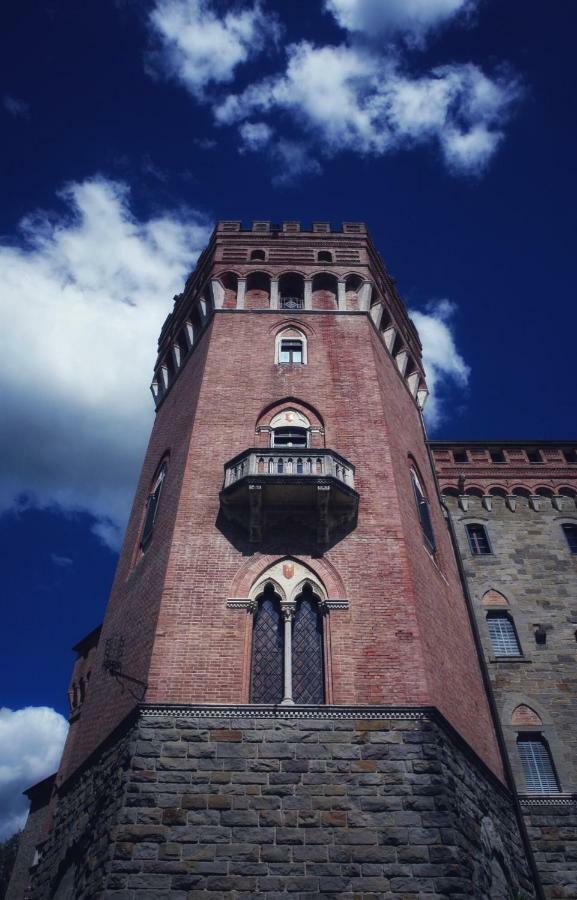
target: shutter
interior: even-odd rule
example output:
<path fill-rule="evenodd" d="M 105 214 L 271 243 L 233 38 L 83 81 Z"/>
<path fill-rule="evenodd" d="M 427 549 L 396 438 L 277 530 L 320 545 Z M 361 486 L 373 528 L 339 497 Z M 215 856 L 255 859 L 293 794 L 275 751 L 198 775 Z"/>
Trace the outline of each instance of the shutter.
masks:
<path fill-rule="evenodd" d="M 292 634 L 293 697 L 296 704 L 324 704 L 323 640 L 322 627 L 322 618 L 310 589 L 304 591 L 297 603 L 296 613 L 293 621 Z"/>
<path fill-rule="evenodd" d="M 528 737 L 518 739 L 518 749 L 526 785 L 527 791 L 534 793 L 559 793 L 560 789 L 554 769 L 552 759 L 548 747 L 541 737 Z"/>
<path fill-rule="evenodd" d="M 283 696 L 283 632 L 279 600 L 272 590 L 267 590 L 259 601 L 257 611 L 254 618 L 251 675 L 250 699 L 252 703 L 269 704 L 279 704 Z"/>

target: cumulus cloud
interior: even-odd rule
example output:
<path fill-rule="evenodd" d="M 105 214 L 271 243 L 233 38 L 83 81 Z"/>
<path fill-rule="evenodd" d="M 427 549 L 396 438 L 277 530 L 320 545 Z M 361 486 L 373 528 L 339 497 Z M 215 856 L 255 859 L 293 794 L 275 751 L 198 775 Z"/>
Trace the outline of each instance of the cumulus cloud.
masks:
<path fill-rule="evenodd" d="M 458 307 L 447 299 L 428 304 L 425 313 L 413 310 L 409 312 L 417 328 L 423 347 L 423 358 L 430 395 L 425 411 L 425 418 L 431 428 L 438 426 L 446 416 L 445 399 L 447 390 L 455 386 L 462 389 L 466 387 L 470 373 L 469 367 L 457 349 L 452 320 Z"/>
<path fill-rule="evenodd" d="M 442 24 L 466 21 L 479 6 L 479 0 L 324 0 L 324 7 L 348 34 L 345 43 L 316 45 L 304 38 L 283 48 L 286 61 L 279 72 L 261 79 L 250 77 L 246 88 L 232 91 L 228 86 L 236 77 L 238 68 L 268 49 L 280 50 L 280 26 L 274 15 L 264 11 L 259 2 L 224 11 L 212 0 L 156 0 L 148 21 L 157 42 L 156 67 L 184 85 L 199 102 L 210 104 L 217 125 L 239 127 L 239 152 L 263 152 L 273 161 L 277 173 L 273 180 L 282 184 L 295 178 L 281 169 L 286 155 L 293 156 L 295 177 L 320 172 L 319 159 L 343 152 L 379 156 L 420 145 L 434 146 L 449 172 L 456 175 L 480 175 L 487 167 L 503 139 L 507 122 L 520 92 L 519 80 L 503 70 L 487 74 L 476 63 L 448 63 L 431 69 L 419 68 L 419 53 L 407 54 L 407 45 L 419 50 Z"/>
<path fill-rule="evenodd" d="M 213 10 L 208 0 L 157 0 L 149 16 L 149 23 L 158 45 L 151 58 L 157 68 L 181 83 L 196 97 L 201 98 L 208 87 L 232 81 L 239 66 L 258 55 L 271 43 L 277 41 L 279 30 L 276 18 L 268 10 L 266 15 L 258 2 L 249 7 L 232 9 L 221 18 Z"/>
<path fill-rule="evenodd" d="M 325 9 L 330 12 L 341 27 L 352 32 L 360 32 L 370 37 L 376 36 L 401 34 L 412 44 L 422 44 L 427 34 L 452 20 L 465 17 L 477 7 L 479 0 L 325 0 Z"/>
<path fill-rule="evenodd" d="M 36 506 L 88 512 L 94 519 L 94 532 L 111 546 L 118 546 L 152 419 L 152 404 L 148 388 L 160 326 L 171 306 L 170 299 L 180 288 L 210 232 L 200 214 L 182 210 L 141 221 L 131 212 L 127 186 L 100 177 L 68 185 L 62 194 L 67 213 L 56 216 L 37 213 L 23 220 L 20 245 L 0 244 L 0 304 L 4 312 L 0 341 L 0 378 L 3 388 L 0 418 L 0 511 Z"/>
<path fill-rule="evenodd" d="M 413 77 L 404 71 L 398 56 L 382 57 L 355 46 L 316 46 L 304 41 L 288 48 L 288 64 L 285 74 L 267 78 L 251 85 L 239 94 L 227 96 L 215 109 L 216 121 L 224 125 L 243 122 L 257 113 L 262 116 L 275 111 L 288 111 L 299 126 L 306 130 L 309 140 L 317 141 L 325 155 L 345 151 L 378 156 L 412 145 L 432 143 L 439 149 L 448 168 L 457 174 L 478 174 L 485 168 L 503 137 L 503 128 L 518 92 L 517 81 L 503 73 L 491 78 L 472 63 L 441 66 L 421 77 Z"/>
<path fill-rule="evenodd" d="M 18 710 L 14 710 L 0 707 L 0 841 L 4 841 L 24 826 L 29 802 L 22 794 L 24 790 L 47 777 L 57 769 L 68 730 L 68 722 L 53 709 L 46 707 L 28 707 Z"/>

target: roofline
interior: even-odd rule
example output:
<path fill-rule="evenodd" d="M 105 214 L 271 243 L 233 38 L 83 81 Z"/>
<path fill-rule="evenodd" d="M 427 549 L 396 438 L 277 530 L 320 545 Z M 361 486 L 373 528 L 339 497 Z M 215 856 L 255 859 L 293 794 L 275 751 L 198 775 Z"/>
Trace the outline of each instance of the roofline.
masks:
<path fill-rule="evenodd" d="M 96 627 L 73 646 L 71 649 L 77 653 L 81 653 L 84 648 L 86 644 L 93 643 L 97 643 L 96 638 L 98 637 L 102 627 L 101 624 Z"/>
<path fill-rule="evenodd" d="M 489 439 L 481 441 L 479 440 L 457 440 L 453 441 L 445 440 L 428 440 L 427 443 L 431 448 L 458 447 L 537 447 L 541 446 L 556 447 L 577 447 L 577 438 L 574 439 L 546 440 L 525 439 L 527 440 L 507 440 Z"/>

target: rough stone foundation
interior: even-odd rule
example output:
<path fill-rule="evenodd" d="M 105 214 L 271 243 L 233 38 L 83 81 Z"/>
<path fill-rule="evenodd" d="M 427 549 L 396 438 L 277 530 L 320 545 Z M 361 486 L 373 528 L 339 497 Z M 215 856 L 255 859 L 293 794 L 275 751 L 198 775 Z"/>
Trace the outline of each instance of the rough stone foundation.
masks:
<path fill-rule="evenodd" d="M 550 799 L 539 799 L 523 800 L 521 804 L 527 829 L 540 875 L 545 894 L 549 898 L 562 898 L 566 900 L 577 898 L 577 798 Z"/>
<path fill-rule="evenodd" d="M 531 898 L 535 896 L 509 794 L 450 731 L 434 711 L 333 708 L 270 709 L 143 708 L 139 717 L 62 791 L 52 833 L 35 873 L 33 898 L 116 898 L 120 900 L 190 900 L 232 897 L 367 898 Z"/>

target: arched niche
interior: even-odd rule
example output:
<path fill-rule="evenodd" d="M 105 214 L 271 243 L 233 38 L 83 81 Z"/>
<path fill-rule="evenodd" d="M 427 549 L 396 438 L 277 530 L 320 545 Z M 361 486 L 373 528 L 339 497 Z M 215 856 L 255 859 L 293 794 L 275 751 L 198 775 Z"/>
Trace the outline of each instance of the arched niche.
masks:
<path fill-rule="evenodd" d="M 271 278 L 269 274 L 261 271 L 248 273 L 246 280 L 246 285 L 244 305 L 246 309 L 258 309 L 269 308 L 270 302 Z"/>
<path fill-rule="evenodd" d="M 232 272 L 221 273 L 219 277 L 220 282 L 224 290 L 224 295 L 222 305 L 223 308 L 228 309 L 236 307 L 238 287 L 238 278 L 236 274 Z"/>
<path fill-rule="evenodd" d="M 337 308 L 338 282 L 336 276 L 329 273 L 317 273 L 312 280 L 312 308 L 321 310 Z"/>
<path fill-rule="evenodd" d="M 363 280 L 357 273 L 351 273 L 345 280 L 345 284 L 346 306 L 347 310 L 359 310 L 359 292 L 363 284 Z"/>
<path fill-rule="evenodd" d="M 304 278 L 302 274 L 293 272 L 288 272 L 281 275 L 278 280 L 279 298 L 279 304 L 281 309 L 300 309 L 304 307 Z"/>

